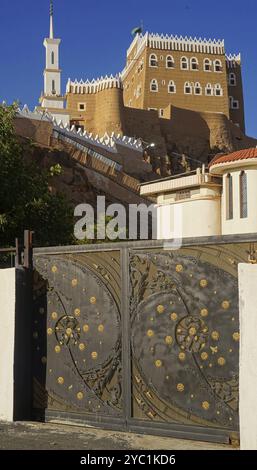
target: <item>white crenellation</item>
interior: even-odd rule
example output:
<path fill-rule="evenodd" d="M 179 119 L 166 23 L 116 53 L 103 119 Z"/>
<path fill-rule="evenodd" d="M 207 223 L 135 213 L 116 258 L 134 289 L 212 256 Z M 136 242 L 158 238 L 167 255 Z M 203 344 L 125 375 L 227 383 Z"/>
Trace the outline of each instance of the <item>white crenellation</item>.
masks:
<path fill-rule="evenodd" d="M 66 88 L 66 93 L 83 94 L 93 94 L 106 89 L 117 88 L 122 89 L 123 87 L 120 73 L 115 76 L 111 75 L 112 76 L 107 76 L 98 78 L 91 81 L 87 80 L 88 81 L 79 80 L 72 81 L 69 78 Z"/>
<path fill-rule="evenodd" d="M 232 54 L 226 55 L 226 59 L 227 67 L 230 68 L 235 68 L 239 65 L 241 65 L 241 55 L 240 53 L 238 54 Z"/>

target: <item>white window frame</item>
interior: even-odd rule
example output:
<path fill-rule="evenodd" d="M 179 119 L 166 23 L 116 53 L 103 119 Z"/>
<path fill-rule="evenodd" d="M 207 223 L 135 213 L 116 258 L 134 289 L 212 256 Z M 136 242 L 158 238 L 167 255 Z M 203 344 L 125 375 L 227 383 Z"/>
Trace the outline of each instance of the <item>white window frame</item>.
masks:
<path fill-rule="evenodd" d="M 218 97 L 222 97 L 223 95 L 223 89 L 221 85 L 222 84 L 215 84 L 214 89 L 214 95 Z M 220 90 L 220 92 L 218 95 L 217 90 Z"/>
<path fill-rule="evenodd" d="M 193 87 L 191 83 L 189 82 L 185 82 L 184 87 L 184 94 L 188 95 L 192 95 L 193 93 Z M 188 92 L 190 93 L 186 92 L 186 88 L 190 88 L 190 92 Z"/>
<path fill-rule="evenodd" d="M 86 111 L 86 103 L 82 102 L 79 102 L 78 105 L 78 110 L 81 111 Z M 83 110 L 82 108 L 81 110 L 80 106 L 84 106 Z"/>
<path fill-rule="evenodd" d="M 196 57 L 192 57 L 190 60 L 190 70 L 193 71 L 198 71 L 199 69 L 199 62 L 197 58 Z M 193 67 L 195 64 L 196 68 Z"/>
<path fill-rule="evenodd" d="M 207 83 L 206 87 L 205 88 L 205 95 L 208 96 L 213 96 L 213 91 L 214 93 L 213 87 L 211 83 Z M 212 92 L 210 93 L 206 92 L 209 90 Z"/>
<path fill-rule="evenodd" d="M 176 85 L 174 81 L 175 80 L 170 80 L 168 84 L 168 93 L 171 94 L 175 94 L 176 92 Z M 170 88 L 173 87 L 173 91 L 170 91 Z"/>
<path fill-rule="evenodd" d="M 181 56 L 180 65 L 181 70 L 189 70 L 189 60 L 186 56 L 183 56 L 182 58 Z M 186 66 L 187 67 L 183 67 L 184 63 Z"/>
<path fill-rule="evenodd" d="M 159 116 L 161 119 L 164 115 L 164 109 L 160 108 L 159 111 Z"/>
<path fill-rule="evenodd" d="M 212 60 L 208 58 L 205 58 L 203 64 L 204 72 L 212 72 Z M 208 67 L 210 67 L 207 71 L 206 67 L 208 63 Z"/>
<path fill-rule="evenodd" d="M 241 109 L 240 108 L 239 100 L 234 99 L 234 97 L 233 96 L 229 96 L 230 108 L 230 109 L 235 110 Z"/>
<path fill-rule="evenodd" d="M 214 62 L 214 72 L 217 73 L 222 73 L 223 71 L 222 61 L 220 59 L 216 59 Z M 221 68 L 219 69 L 221 70 L 217 70 L 217 67 Z"/>
<path fill-rule="evenodd" d="M 175 67 L 175 62 L 173 56 L 169 55 L 167 56 L 166 57 L 166 68 L 169 69 L 174 69 Z M 172 64 L 171 66 L 167 64 L 171 63 Z"/>
<path fill-rule="evenodd" d="M 158 81 L 157 79 L 152 79 L 150 83 L 150 92 L 157 93 L 159 92 L 159 88 Z M 154 85 L 156 85 L 156 90 L 153 90 L 152 87 Z"/>
<path fill-rule="evenodd" d="M 230 72 L 229 75 L 229 86 L 237 86 L 237 81 L 236 74 L 234 72 Z"/>
<path fill-rule="evenodd" d="M 151 55 L 150 53 L 149 60 L 149 67 L 154 68 L 158 68 L 158 58 L 156 54 L 152 53 Z M 152 64 L 152 61 L 156 62 L 155 63 L 155 65 Z"/>
<path fill-rule="evenodd" d="M 194 85 L 194 94 L 197 96 L 201 96 L 202 94 L 202 87 L 200 83 L 198 82 L 197 81 Z M 200 93 L 196 93 L 196 89 L 199 89 L 200 91 Z"/>

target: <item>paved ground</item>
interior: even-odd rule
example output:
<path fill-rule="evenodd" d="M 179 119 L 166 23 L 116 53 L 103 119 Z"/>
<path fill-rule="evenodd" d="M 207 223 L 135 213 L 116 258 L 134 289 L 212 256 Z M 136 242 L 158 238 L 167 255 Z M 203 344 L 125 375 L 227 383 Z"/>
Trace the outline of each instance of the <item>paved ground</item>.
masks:
<path fill-rule="evenodd" d="M 11 450 L 79 450 L 85 449 L 90 450 L 163 450 L 231 450 L 230 446 L 200 442 L 180 440 L 176 439 L 117 432 L 105 431 L 98 429 L 64 425 L 63 424 L 19 423 L 12 424 L 0 423 L 0 449 Z"/>

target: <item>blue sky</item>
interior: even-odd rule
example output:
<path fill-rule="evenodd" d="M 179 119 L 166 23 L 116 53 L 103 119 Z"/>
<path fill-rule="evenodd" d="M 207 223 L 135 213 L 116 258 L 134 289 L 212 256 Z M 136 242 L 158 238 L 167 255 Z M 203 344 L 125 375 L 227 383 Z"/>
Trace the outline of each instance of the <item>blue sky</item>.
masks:
<path fill-rule="evenodd" d="M 257 0 L 131 0 L 127 1 L 109 0 L 54 0 L 55 20 L 55 35 L 62 38 L 61 53 L 61 64 L 63 71 L 63 90 L 68 77 L 73 78 L 90 78 L 121 71 L 125 62 L 125 52 L 131 41 L 130 31 L 143 20 L 145 29 L 151 32 L 168 33 L 225 39 L 227 53 L 242 52 L 247 134 L 257 137 L 257 121 L 256 116 L 257 106 L 257 40 L 256 36 Z M 1 21 L 0 36 L 1 51 L 0 100 L 5 100 L 9 103 L 16 99 L 33 107 L 37 104 L 43 86 L 44 50 L 42 43 L 44 37 L 48 36 L 49 26 L 49 0 L 1 0 L 0 17 Z"/>

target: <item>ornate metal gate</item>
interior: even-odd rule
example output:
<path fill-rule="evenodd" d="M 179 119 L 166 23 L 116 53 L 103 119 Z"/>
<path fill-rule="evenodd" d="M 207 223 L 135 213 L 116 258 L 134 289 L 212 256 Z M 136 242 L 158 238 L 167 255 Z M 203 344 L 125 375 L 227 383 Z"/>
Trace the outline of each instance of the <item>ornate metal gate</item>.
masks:
<path fill-rule="evenodd" d="M 34 255 L 34 387 L 34 413 L 42 418 L 74 419 L 90 424 L 99 424 L 119 428 L 209 440 L 226 441 L 238 431 L 238 390 L 239 336 L 237 263 L 247 259 L 248 244 L 185 246 L 176 251 L 144 247 L 140 244 L 119 245 L 76 250 L 76 247 L 59 249 L 59 253 L 48 250 L 37 250 Z"/>

